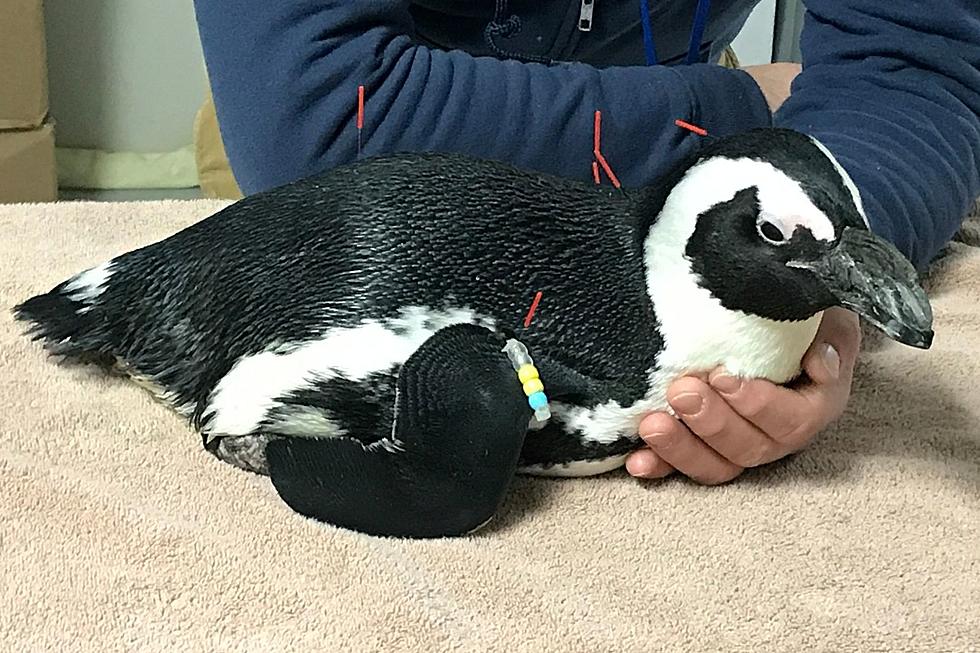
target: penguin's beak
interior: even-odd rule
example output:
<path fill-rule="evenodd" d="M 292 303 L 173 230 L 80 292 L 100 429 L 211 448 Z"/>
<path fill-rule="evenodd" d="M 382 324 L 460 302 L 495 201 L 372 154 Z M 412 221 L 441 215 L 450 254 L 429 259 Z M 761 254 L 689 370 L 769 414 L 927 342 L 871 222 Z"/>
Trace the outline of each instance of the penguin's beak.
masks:
<path fill-rule="evenodd" d="M 858 314 L 896 341 L 918 348 L 928 349 L 933 341 L 932 312 L 928 298 L 918 281 L 916 271 L 909 261 L 890 243 L 869 231 L 847 227 L 837 245 L 816 261 L 791 261 L 787 266 L 809 270 L 819 278 L 839 305 Z"/>

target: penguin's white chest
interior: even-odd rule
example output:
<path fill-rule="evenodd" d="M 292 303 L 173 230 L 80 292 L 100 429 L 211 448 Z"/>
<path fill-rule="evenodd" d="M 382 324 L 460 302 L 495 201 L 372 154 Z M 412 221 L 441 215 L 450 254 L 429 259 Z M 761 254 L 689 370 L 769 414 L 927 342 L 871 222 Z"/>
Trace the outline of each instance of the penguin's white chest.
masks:
<path fill-rule="evenodd" d="M 611 400 L 592 408 L 553 403 L 552 412 L 568 434 L 585 442 L 604 444 L 623 438 L 637 439 L 640 421 L 652 412 L 671 411 L 666 398 L 670 384 L 684 375 L 710 372 L 720 366 L 735 376 L 766 379 L 783 384 L 798 375 L 802 358 L 813 339 L 821 318 L 820 314 L 800 322 L 778 322 L 724 309 L 716 302 L 710 321 L 686 319 L 691 313 L 674 313 L 675 320 L 667 316 L 660 322 L 664 347 L 658 355 L 656 368 L 648 372 L 647 391 L 641 399 L 628 406 Z M 593 461 L 582 461 L 550 471 L 540 470 L 536 473 L 569 476 L 582 476 L 601 473 L 617 468 L 625 462 L 625 455 Z"/>

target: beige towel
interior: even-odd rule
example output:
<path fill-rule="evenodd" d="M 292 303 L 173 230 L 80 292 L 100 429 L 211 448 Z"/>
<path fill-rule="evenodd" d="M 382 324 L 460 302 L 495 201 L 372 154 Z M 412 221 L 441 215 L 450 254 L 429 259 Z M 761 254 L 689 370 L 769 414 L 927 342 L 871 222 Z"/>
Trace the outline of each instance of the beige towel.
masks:
<path fill-rule="evenodd" d="M 955 243 L 932 284 L 938 333 L 933 351 L 920 352 L 871 337 L 861 362 L 850 412 L 802 454 L 718 488 L 700 487 L 679 478 L 644 484 L 619 472 L 593 479 L 518 479 L 496 526 L 469 539 L 407 542 L 371 538 L 306 521 L 283 506 L 267 480 L 230 468 L 205 453 L 191 429 L 139 387 L 85 368 L 58 366 L 19 333 L 6 308 L 92 264 L 169 234 L 216 210 L 219 201 L 0 207 L 0 572 L 0 651 L 507 651 L 620 652 L 645 651 L 939 651 L 963 653 L 980 647 L 980 248 Z"/>

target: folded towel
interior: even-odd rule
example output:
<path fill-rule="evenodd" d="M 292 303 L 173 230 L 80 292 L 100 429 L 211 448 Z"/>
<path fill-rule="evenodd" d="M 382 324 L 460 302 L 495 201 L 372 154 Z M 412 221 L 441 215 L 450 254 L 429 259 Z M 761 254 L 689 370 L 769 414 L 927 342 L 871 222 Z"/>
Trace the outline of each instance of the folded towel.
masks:
<path fill-rule="evenodd" d="M 221 201 L 0 206 L 0 560 L 0 649 L 7 651 L 582 651 L 980 651 L 980 245 L 980 221 L 969 223 L 935 266 L 928 283 L 936 312 L 936 345 L 927 353 L 868 336 L 847 415 L 802 453 L 717 488 L 701 487 L 680 478 L 642 483 L 620 472 L 587 479 L 517 478 L 498 522 L 470 539 L 402 541 L 371 538 L 304 520 L 281 503 L 267 479 L 226 466 L 203 451 L 192 429 L 140 387 L 90 368 L 57 364 L 24 337 L 7 309 L 83 268 L 171 233 L 219 209 Z"/>

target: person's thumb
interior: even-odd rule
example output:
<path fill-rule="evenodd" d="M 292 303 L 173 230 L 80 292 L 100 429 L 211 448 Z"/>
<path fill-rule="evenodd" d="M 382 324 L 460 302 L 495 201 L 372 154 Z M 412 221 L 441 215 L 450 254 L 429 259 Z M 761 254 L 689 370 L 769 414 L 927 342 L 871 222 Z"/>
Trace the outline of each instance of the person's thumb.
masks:
<path fill-rule="evenodd" d="M 823 320 L 811 346 L 804 358 L 803 369 L 812 380 L 819 385 L 835 383 L 842 380 L 846 382 L 850 380 L 861 340 L 859 319 L 852 313 L 841 309 L 830 309 L 824 315 Z"/>

